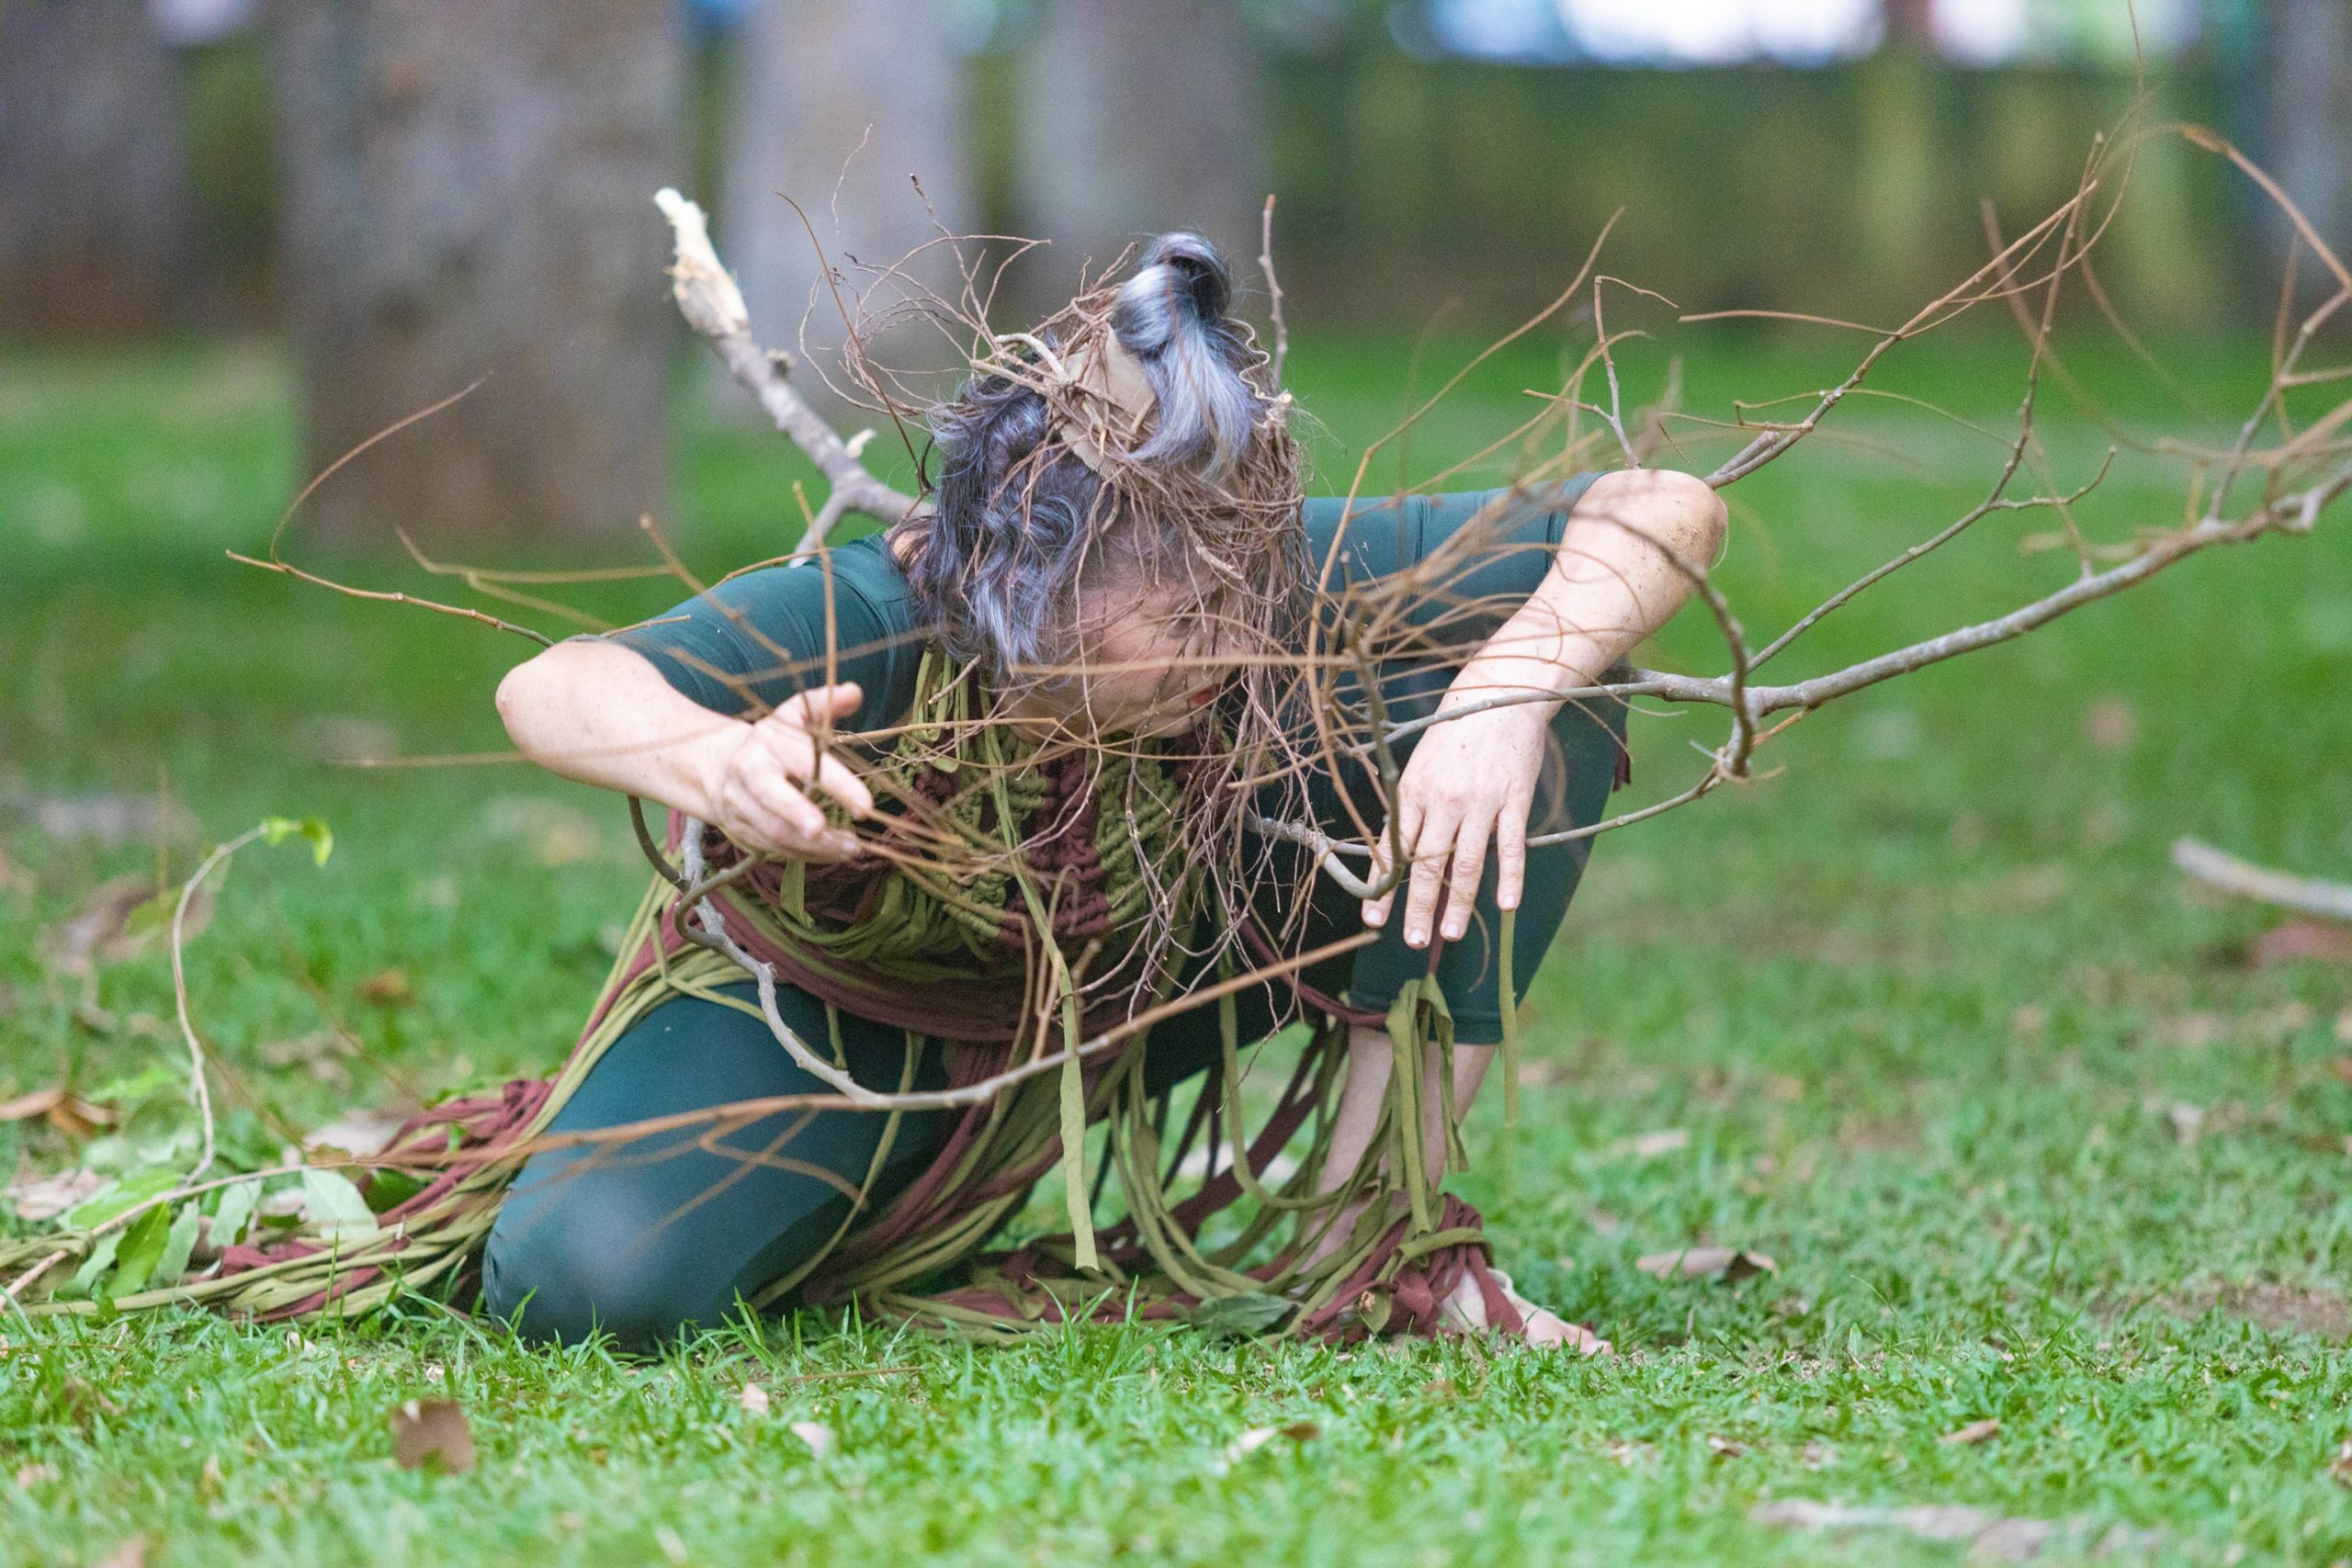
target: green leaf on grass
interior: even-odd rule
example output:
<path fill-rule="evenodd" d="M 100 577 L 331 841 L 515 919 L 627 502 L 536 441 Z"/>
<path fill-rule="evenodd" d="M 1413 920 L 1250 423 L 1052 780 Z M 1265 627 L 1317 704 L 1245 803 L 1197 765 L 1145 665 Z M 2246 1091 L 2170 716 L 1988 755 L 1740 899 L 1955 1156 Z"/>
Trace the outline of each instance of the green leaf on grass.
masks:
<path fill-rule="evenodd" d="M 263 841 L 273 846 L 282 843 L 290 837 L 299 836 L 311 842 L 315 863 L 322 867 L 327 863 L 334 848 L 334 835 L 327 824 L 316 818 L 296 819 L 272 817 L 265 819 L 259 826 Z"/>
<path fill-rule="evenodd" d="M 64 1215 L 62 1224 L 69 1229 L 91 1229 L 121 1214 L 143 1201 L 171 1190 L 180 1180 L 177 1172 L 168 1168 L 153 1168 L 132 1174 L 91 1196 Z"/>
<path fill-rule="evenodd" d="M 242 1239 L 254 1214 L 258 1201 L 260 1183 L 257 1179 L 226 1187 L 220 1190 L 215 1206 L 209 1235 L 214 1250 L 223 1250 Z"/>
<path fill-rule="evenodd" d="M 151 1275 L 151 1282 L 158 1287 L 175 1284 L 185 1276 L 200 1228 L 199 1206 L 190 1201 L 179 1208 L 172 1220 L 160 1258 Z"/>
<path fill-rule="evenodd" d="M 310 1168 L 300 1173 L 308 1220 L 320 1235 L 330 1242 L 351 1244 L 372 1236 L 378 1229 L 374 1214 L 357 1188 L 347 1179 L 332 1170 Z"/>
<path fill-rule="evenodd" d="M 173 1222 L 168 1205 L 157 1204 L 141 1214 L 124 1229 L 117 1258 L 117 1268 L 112 1280 L 95 1292 L 103 1300 L 135 1294 L 145 1287 L 164 1256 Z"/>
<path fill-rule="evenodd" d="M 185 1074 L 172 1066 L 156 1063 L 134 1074 L 114 1078 L 88 1091 L 86 1098 L 98 1103 L 126 1106 L 142 1101 L 166 1089 L 178 1090 L 184 1089 L 187 1081 Z"/>
<path fill-rule="evenodd" d="M 99 1239 L 75 1273 L 66 1293 L 87 1298 L 96 1298 L 98 1282 L 113 1266 L 122 1239 L 121 1232 L 110 1232 Z"/>

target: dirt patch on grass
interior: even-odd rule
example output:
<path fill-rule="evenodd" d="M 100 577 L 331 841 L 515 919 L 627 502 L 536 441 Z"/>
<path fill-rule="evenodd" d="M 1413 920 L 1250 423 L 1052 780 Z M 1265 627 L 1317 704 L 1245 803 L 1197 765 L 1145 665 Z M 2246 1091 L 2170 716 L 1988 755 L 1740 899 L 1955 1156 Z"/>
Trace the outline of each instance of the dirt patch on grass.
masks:
<path fill-rule="evenodd" d="M 2352 1300 L 2324 1288 L 2269 1283 L 2229 1286 L 2207 1285 L 2149 1299 L 2138 1310 L 2191 1322 L 2215 1311 L 2250 1323 L 2268 1332 L 2311 1333 L 2335 1341 L 2352 1335 Z M 2119 1309 L 2111 1314 L 2119 1318 L 2126 1314 Z"/>

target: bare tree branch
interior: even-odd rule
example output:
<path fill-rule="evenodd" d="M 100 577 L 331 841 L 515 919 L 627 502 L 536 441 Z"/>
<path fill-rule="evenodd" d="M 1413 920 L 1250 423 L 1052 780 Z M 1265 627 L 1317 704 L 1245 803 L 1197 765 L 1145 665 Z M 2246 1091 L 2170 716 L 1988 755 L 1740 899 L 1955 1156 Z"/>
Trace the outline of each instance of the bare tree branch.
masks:
<path fill-rule="evenodd" d="M 2330 920 L 2352 922 L 2352 885 L 2306 877 L 2254 864 L 2195 840 L 2183 837 L 2175 843 L 2171 856 L 2176 866 L 2192 877 L 2233 894 Z"/>
<path fill-rule="evenodd" d="M 854 511 L 892 525 L 914 510 L 916 499 L 878 480 L 859 460 L 860 440 L 844 441 L 789 385 L 790 356 L 763 350 L 751 336 L 749 314 L 735 281 L 721 265 L 709 240 L 706 217 L 698 205 L 666 186 L 653 199 L 673 230 L 673 294 L 684 318 L 710 344 L 735 379 L 753 395 L 778 430 L 793 441 L 825 477 L 831 490 L 794 554 L 797 558 L 813 554 L 842 513 Z"/>

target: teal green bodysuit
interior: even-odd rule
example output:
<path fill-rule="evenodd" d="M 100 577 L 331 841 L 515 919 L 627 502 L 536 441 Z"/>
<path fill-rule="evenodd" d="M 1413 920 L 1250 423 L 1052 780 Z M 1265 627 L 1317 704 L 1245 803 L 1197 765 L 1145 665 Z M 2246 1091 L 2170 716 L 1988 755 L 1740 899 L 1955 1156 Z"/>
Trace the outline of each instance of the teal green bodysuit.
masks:
<path fill-rule="evenodd" d="M 945 1112 L 909 1113 L 885 1150 L 881 1118 L 852 1110 L 770 1118 L 730 1135 L 740 1150 L 789 1138 L 790 1161 L 753 1161 L 695 1147 L 701 1126 L 601 1152 L 551 1149 L 527 1161 L 502 1209 L 484 1257 L 484 1305 L 537 1337 L 575 1341 L 596 1327 L 639 1347 L 722 1317 L 738 1298 L 789 1273 L 835 1235 L 856 1187 L 883 1155 L 867 1200 L 883 1205 L 930 1165 L 952 1124 Z M 925 640 L 905 578 L 879 536 L 834 547 L 826 560 L 750 570 L 612 639 L 647 658 L 679 692 L 718 714 L 762 713 L 826 678 L 830 597 L 833 678 L 859 683 L 863 704 L 844 729 L 886 728 L 909 710 Z M 1392 719 L 1427 711 L 1444 692 L 1454 666 L 1542 584 L 1571 504 L 1592 478 L 1581 475 L 1483 522 L 1476 537 L 1456 537 L 1498 491 L 1369 502 L 1311 499 L 1304 508 L 1311 558 L 1336 591 L 1416 568 L 1449 545 L 1442 588 L 1411 611 L 1430 643 L 1427 661 L 1383 670 Z M 608 1048 L 554 1121 L 551 1133 L 592 1129 L 759 1098 L 820 1091 L 751 1012 L 685 996 L 656 1007 Z M 1597 821 L 1622 772 L 1623 708 L 1570 705 L 1553 722 L 1554 748 L 1530 833 Z M 1468 937 L 1441 947 L 1434 964 L 1461 1043 L 1494 1044 L 1502 1032 L 1491 865 Z M 1522 997 L 1559 926 L 1588 858 L 1589 839 L 1530 851 L 1515 933 L 1512 997 Z M 1433 961 L 1402 942 L 1403 897 L 1375 942 L 1301 974 L 1316 991 L 1380 1013 Z M 805 1039 L 836 1039 L 854 1075 L 876 1089 L 898 1089 L 906 1060 L 904 1031 L 842 1013 L 832 1021 L 814 996 L 780 985 L 778 1008 Z M 1155 1024 L 1145 1041 L 1146 1077 L 1157 1089 L 1203 1070 L 1223 1055 L 1217 1007 L 1200 1007 Z M 1273 897 L 1313 886 L 1301 953 L 1361 931 L 1360 904 L 1328 876 L 1304 877 L 1295 846 L 1276 844 L 1265 884 Z M 1356 776 L 1310 780 L 1307 809 L 1335 837 L 1356 837 L 1342 790 L 1370 822 L 1381 819 L 1373 779 Z M 1241 1041 L 1260 1041 L 1301 1010 L 1289 983 L 1275 979 L 1237 998 Z M 944 1053 L 933 1045 L 916 1076 L 921 1088 L 945 1082 Z M 1261 931 L 1295 931 L 1282 910 L 1266 909 Z M 1202 961 L 1179 980 L 1178 992 L 1213 978 Z"/>

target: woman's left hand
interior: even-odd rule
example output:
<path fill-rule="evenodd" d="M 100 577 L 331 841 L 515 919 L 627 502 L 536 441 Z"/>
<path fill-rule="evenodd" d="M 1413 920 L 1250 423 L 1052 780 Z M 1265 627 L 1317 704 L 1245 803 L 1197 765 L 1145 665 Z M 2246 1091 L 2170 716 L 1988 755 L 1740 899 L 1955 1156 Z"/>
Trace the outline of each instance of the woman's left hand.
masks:
<path fill-rule="evenodd" d="M 1385 829 L 1374 852 L 1374 881 L 1385 880 L 1396 847 L 1400 844 L 1411 865 L 1406 883 L 1405 941 L 1412 947 L 1427 946 L 1442 900 L 1442 935 L 1451 942 L 1466 934 L 1490 846 L 1498 857 L 1498 897 L 1500 908 L 1514 909 L 1520 902 L 1524 875 L 1526 835 L 1555 704 L 1532 700 L 1443 719 L 1424 731 L 1400 773 L 1394 834 Z M 1397 888 L 1363 905 L 1366 925 L 1385 926 Z"/>

